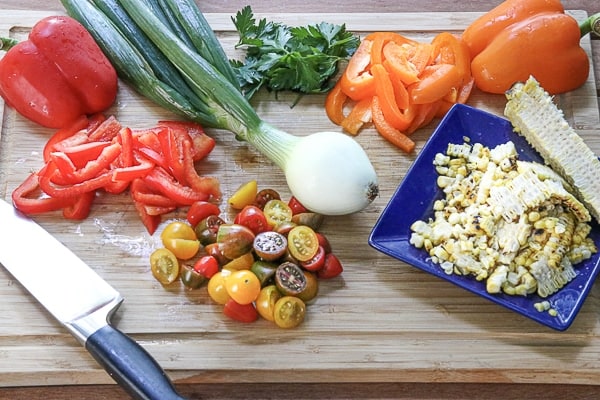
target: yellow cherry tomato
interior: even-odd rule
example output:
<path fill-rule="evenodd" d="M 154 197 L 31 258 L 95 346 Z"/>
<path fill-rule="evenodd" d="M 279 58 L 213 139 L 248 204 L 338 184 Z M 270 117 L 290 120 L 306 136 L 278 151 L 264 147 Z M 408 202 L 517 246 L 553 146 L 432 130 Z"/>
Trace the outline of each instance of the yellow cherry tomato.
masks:
<path fill-rule="evenodd" d="M 248 270 L 239 270 L 237 271 L 233 271 L 225 280 L 225 285 L 227 292 L 231 298 L 236 302 L 243 305 L 252 303 L 256 300 L 261 290 L 261 285 L 257 276 L 252 272 Z"/>
<path fill-rule="evenodd" d="M 288 234 L 288 249 L 293 257 L 300 262 L 305 262 L 311 260 L 317 253 L 319 249 L 319 242 L 318 237 L 313 229 L 304 225 L 300 225 L 291 229 Z"/>
<path fill-rule="evenodd" d="M 276 285 L 269 285 L 262 288 L 256 300 L 256 308 L 260 316 L 269 321 L 274 321 L 274 312 L 276 303 L 282 296 L 281 292 L 277 289 Z"/>
<path fill-rule="evenodd" d="M 179 275 L 180 267 L 179 262 L 175 255 L 169 250 L 165 248 L 159 248 L 150 255 L 150 261 L 151 271 L 153 275 L 161 284 L 166 285 L 175 281 Z"/>
<path fill-rule="evenodd" d="M 272 199 L 267 202 L 264 207 L 263 212 L 270 226 L 274 227 L 282 223 L 292 221 L 293 214 L 292 210 L 287 203 L 281 200 L 276 199 Z"/>
<path fill-rule="evenodd" d="M 240 186 L 236 192 L 228 199 L 228 204 L 233 208 L 237 210 L 241 210 L 246 206 L 252 204 L 256 196 L 257 192 L 257 180 L 252 180 Z"/>
<path fill-rule="evenodd" d="M 207 286 L 208 294 L 212 300 L 219 304 L 226 304 L 231 298 L 228 293 L 225 284 L 226 280 L 229 276 L 231 274 L 230 271 L 222 270 L 213 275 L 210 279 Z"/>
<path fill-rule="evenodd" d="M 306 308 L 305 303 L 300 298 L 292 296 L 284 296 L 276 302 L 274 310 L 274 321 L 276 325 L 282 328 L 292 328 L 301 324 L 305 318 Z"/>
<path fill-rule="evenodd" d="M 165 248 L 169 250 L 178 258 L 184 260 L 188 260 L 196 255 L 200 248 L 200 243 L 193 228 L 187 223 L 180 221 L 175 221 L 168 224 L 161 233 L 161 240 Z"/>

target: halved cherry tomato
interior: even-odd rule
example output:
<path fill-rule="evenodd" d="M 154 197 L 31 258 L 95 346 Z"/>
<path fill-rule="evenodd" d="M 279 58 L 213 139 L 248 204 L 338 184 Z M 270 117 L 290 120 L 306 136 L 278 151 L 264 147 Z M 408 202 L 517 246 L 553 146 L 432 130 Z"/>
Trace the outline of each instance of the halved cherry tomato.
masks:
<path fill-rule="evenodd" d="M 239 271 L 234 271 L 225 279 L 225 287 L 230 297 L 236 302 L 242 305 L 249 304 L 255 301 L 261 290 L 261 285 L 259 280 L 254 273 L 249 270 L 237 270 Z"/>
<path fill-rule="evenodd" d="M 175 281 L 179 275 L 180 265 L 175 255 L 169 250 L 165 248 L 159 248 L 150 255 L 150 263 L 152 274 L 161 284 L 166 285 Z"/>
<path fill-rule="evenodd" d="M 200 247 L 200 243 L 196 236 L 193 228 L 185 222 L 175 221 L 167 225 L 161 234 L 161 240 L 165 248 L 169 249 L 177 258 L 185 260 L 192 258 L 196 255 Z"/>
<path fill-rule="evenodd" d="M 316 255 L 319 249 L 319 240 L 314 230 L 307 226 L 301 225 L 293 228 L 288 234 L 288 248 L 292 256 L 298 261 L 303 262 L 310 260 Z"/>
<path fill-rule="evenodd" d="M 243 225 L 247 227 L 255 233 L 253 234 L 258 234 L 269 230 L 270 228 L 269 224 L 264 213 L 261 209 L 256 206 L 252 205 L 247 205 L 235 216 L 234 223 Z"/>
<path fill-rule="evenodd" d="M 263 210 L 267 202 L 271 200 L 281 200 L 281 196 L 276 190 L 272 189 L 261 189 L 256 195 L 253 204 Z"/>
<path fill-rule="evenodd" d="M 288 205 L 291 209 L 292 210 L 292 214 L 295 215 L 300 213 L 304 213 L 309 211 L 295 196 L 291 196 L 289 202 L 288 200 Z"/>
<path fill-rule="evenodd" d="M 237 210 L 241 210 L 246 206 L 254 202 L 257 194 L 257 180 L 251 180 L 240 186 L 237 190 L 228 200 L 228 204 L 233 208 Z"/>
<path fill-rule="evenodd" d="M 292 328 L 301 324 L 305 318 L 306 308 L 304 301 L 297 297 L 291 296 L 284 296 L 276 302 L 274 310 L 274 321 L 280 328 Z"/>
<path fill-rule="evenodd" d="M 274 261 L 282 257 L 287 251 L 287 239 L 283 234 L 273 231 L 267 231 L 257 234 L 253 243 L 254 252 L 262 259 L 268 261 Z"/>
<path fill-rule="evenodd" d="M 343 267 L 338 257 L 331 253 L 326 254 L 324 266 L 320 270 L 316 272 L 318 278 L 323 279 L 328 279 L 333 278 L 339 275 L 343 272 Z"/>
<path fill-rule="evenodd" d="M 240 304 L 236 302 L 233 299 L 229 299 L 225 304 L 223 309 L 223 313 L 230 318 L 237 321 L 245 323 L 250 323 L 256 321 L 258 317 L 258 313 L 253 303 L 245 304 Z"/>
<path fill-rule="evenodd" d="M 253 252 L 249 251 L 231 260 L 226 262 L 221 268 L 232 271 L 243 270 L 250 270 L 254 262 L 254 257 Z"/>
<path fill-rule="evenodd" d="M 268 223 L 272 228 L 284 222 L 292 220 L 293 213 L 290 207 L 284 201 L 276 199 L 272 199 L 267 202 L 264 207 L 263 211 Z"/>
<path fill-rule="evenodd" d="M 274 317 L 275 305 L 282 295 L 279 291 L 275 285 L 268 285 L 262 289 L 257 298 L 255 303 L 258 314 L 265 319 L 269 321 L 274 321 Z"/>
<path fill-rule="evenodd" d="M 216 240 L 223 255 L 229 259 L 234 259 L 250 251 L 252 248 L 255 235 L 250 229 L 242 225 L 233 223 L 235 224 L 223 224 L 219 226 Z"/>
<path fill-rule="evenodd" d="M 305 269 L 309 271 L 318 271 L 324 266 L 326 253 L 323 246 L 319 245 L 319 248 L 315 256 L 305 262 L 301 262 L 301 266 Z"/>
<path fill-rule="evenodd" d="M 189 223 L 194 227 L 201 221 L 211 215 L 219 215 L 220 211 L 219 207 L 215 204 L 205 201 L 197 201 L 192 204 L 188 210 L 186 217 Z"/>
<path fill-rule="evenodd" d="M 193 269 L 197 272 L 204 276 L 204 277 L 209 279 L 219 271 L 219 264 L 216 258 L 210 255 L 206 255 L 197 260 L 194 264 Z"/>

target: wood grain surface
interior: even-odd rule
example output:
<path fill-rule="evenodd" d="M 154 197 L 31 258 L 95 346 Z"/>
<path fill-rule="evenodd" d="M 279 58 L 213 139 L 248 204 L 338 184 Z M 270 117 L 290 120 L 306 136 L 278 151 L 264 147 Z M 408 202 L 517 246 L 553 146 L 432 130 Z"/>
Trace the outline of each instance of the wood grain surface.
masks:
<path fill-rule="evenodd" d="M 414 159 L 394 149 L 370 129 L 356 137 L 371 157 L 381 180 L 381 196 L 365 211 L 351 216 L 327 218 L 323 228 L 345 265 L 344 277 L 323 283 L 318 299 L 309 306 L 307 322 L 297 330 L 281 330 L 263 320 L 249 326 L 227 321 L 203 290 L 188 293 L 177 284 L 164 288 L 151 277 L 146 259 L 156 240 L 146 235 L 127 196 L 101 196 L 89 219 L 80 223 L 66 222 L 55 214 L 35 218 L 122 293 L 126 299 L 113 322 L 139 342 L 160 362 L 184 395 L 193 398 L 463 399 L 540 398 L 570 399 L 597 398 L 600 388 L 600 327 L 598 319 L 600 289 L 595 285 L 571 329 L 558 333 L 381 254 L 367 246 L 369 231 Z M 0 269 L 2 322 L 0 326 L 0 399 L 128 398 L 69 334 L 44 311 L 4 269 Z M 300 2 L 249 1 L 256 13 L 294 25 L 324 21 L 343 23 L 361 35 L 372 30 L 394 30 L 426 41 L 439 31 L 459 32 L 481 13 L 493 7 L 494 1 L 436 2 L 417 4 L 408 1 L 346 2 L 330 6 L 312 0 Z M 218 147 L 199 168 L 202 173 L 218 176 L 226 198 L 244 181 L 257 178 L 262 187 L 274 187 L 289 196 L 282 174 L 266 159 L 225 132 L 215 131 Z M 0 135 L 0 196 L 8 198 L 12 189 L 32 170 L 40 166 L 39 154 L 51 131 L 34 126 L 4 107 Z M 290 108 L 295 96 L 262 94 L 253 103 L 265 119 L 295 135 L 335 128 L 323 113 L 321 96 L 305 96 L 296 107 Z M 599 40 L 583 40 L 594 70 L 585 86 L 558 99 L 569 121 L 596 152 L 600 154 L 598 94 Z M 30 26 L 42 16 L 63 11 L 59 2 L 5 0 L 1 5 L 0 34 L 24 39 Z M 126 125 L 143 127 L 169 115 L 122 86 L 112 112 Z M 229 17 L 249 2 L 237 1 L 208 1 L 199 3 L 231 57 L 236 37 Z M 469 104 L 500 115 L 504 103 L 503 97 L 474 92 Z M 564 1 L 577 18 L 600 10 L 595 1 Z M 437 121 L 415 135 L 420 150 Z"/>

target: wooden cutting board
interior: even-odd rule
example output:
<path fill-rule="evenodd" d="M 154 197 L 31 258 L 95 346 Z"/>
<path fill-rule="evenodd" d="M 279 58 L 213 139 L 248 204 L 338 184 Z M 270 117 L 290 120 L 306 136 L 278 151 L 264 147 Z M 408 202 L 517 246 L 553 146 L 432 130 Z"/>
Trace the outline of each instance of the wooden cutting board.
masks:
<path fill-rule="evenodd" d="M 297 329 L 283 330 L 264 320 L 248 325 L 228 321 L 203 290 L 186 291 L 178 284 L 163 288 L 150 274 L 147 258 L 157 241 L 146 234 L 127 195 L 100 197 L 89 218 L 82 222 L 65 221 L 57 214 L 36 217 L 37 221 L 74 251 L 125 296 L 126 301 L 114 318 L 116 325 L 141 343 L 177 382 L 506 382 L 596 384 L 600 381 L 600 326 L 598 322 L 600 288 L 594 287 L 574 324 L 565 332 L 556 332 L 373 250 L 367 242 L 370 230 L 416 156 L 407 156 L 391 146 L 369 128 L 356 137 L 369 154 L 380 177 L 381 196 L 362 213 L 341 217 L 328 217 L 322 229 L 345 266 L 344 276 L 322 283 L 319 296 L 309 307 L 306 322 Z M 0 386 L 109 383 L 113 381 L 60 325 L 52 319 L 4 269 L 0 267 Z M 321 22 L 346 23 L 348 28 L 361 34 L 376 30 L 393 30 L 426 42 L 440 31 L 460 32 L 477 17 L 478 13 L 443 13 L 397 14 L 280 14 L 258 15 L 293 25 Z M 281 172 L 261 155 L 224 131 L 211 131 L 219 145 L 199 168 L 202 173 L 219 177 L 225 199 L 246 180 L 257 179 L 261 188 L 277 188 L 286 199 L 290 196 Z M 0 160 L 0 194 L 5 200 L 30 171 L 39 168 L 42 148 L 52 131 L 35 126 L 5 107 L 1 107 Z M 273 124 L 297 136 L 321 130 L 340 130 L 325 117 L 322 96 L 305 96 L 292 108 L 296 96 L 262 94 L 253 102 L 259 113 Z M 593 72 L 585 86 L 558 99 L 570 123 L 577 129 L 591 147 L 600 154 L 600 124 Z M 174 118 L 121 85 L 117 102 L 110 111 L 124 124 L 133 127 L 150 127 L 159 119 Z M 0 22 L 0 35 L 24 38 L 32 25 L 49 12 L 5 11 Z M 231 57 L 237 37 L 228 14 L 206 14 Z M 474 92 L 469 104 L 500 115 L 505 102 L 503 97 Z M 414 135 L 420 150 L 439 120 Z M 24 243 L 23 266 L 27 267 L 27 251 L 36 251 L 36 243 Z M 585 13 L 572 11 L 576 19 L 584 19 Z M 591 53 L 589 39 L 583 39 L 583 46 Z M 11 228 L 0 221 L 0 230 Z"/>

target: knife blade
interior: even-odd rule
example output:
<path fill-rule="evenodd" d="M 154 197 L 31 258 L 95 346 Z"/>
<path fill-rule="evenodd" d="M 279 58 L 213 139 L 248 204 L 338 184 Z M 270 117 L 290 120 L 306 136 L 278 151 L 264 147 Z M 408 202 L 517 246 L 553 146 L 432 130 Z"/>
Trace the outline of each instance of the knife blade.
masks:
<path fill-rule="evenodd" d="M 95 359 L 109 374 L 121 386 L 134 398 L 142 400 L 157 400 L 184 399 L 177 392 L 163 369 L 141 345 L 111 325 L 110 318 L 124 300 L 122 296 L 76 255 L 57 239 L 30 218 L 22 214 L 4 200 L 0 200 L 0 241 L 3 245 L 0 251 L 0 263 L 88 350 Z M 23 256 L 23 246 L 25 242 L 36 243 L 36 249 Z"/>

